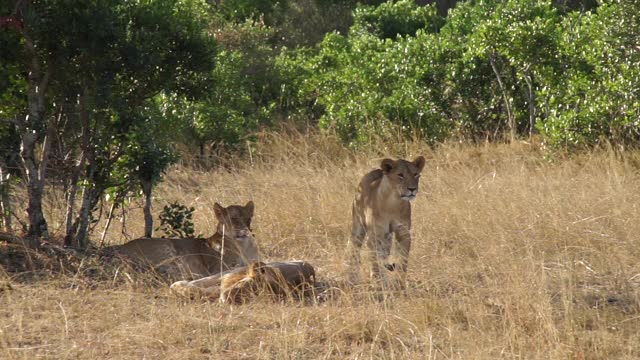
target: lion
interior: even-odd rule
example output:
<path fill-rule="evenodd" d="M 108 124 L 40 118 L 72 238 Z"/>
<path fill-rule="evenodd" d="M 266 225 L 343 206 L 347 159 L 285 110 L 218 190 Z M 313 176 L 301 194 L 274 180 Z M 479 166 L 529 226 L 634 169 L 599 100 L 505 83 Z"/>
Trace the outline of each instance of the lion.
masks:
<path fill-rule="evenodd" d="M 223 303 L 236 304 L 242 304 L 248 302 L 249 299 L 261 293 L 271 292 L 271 288 L 270 284 L 276 281 L 278 274 L 272 269 L 267 267 L 265 263 L 261 262 L 254 262 L 243 269 L 243 271 L 230 273 L 221 278 L 219 301 Z"/>
<path fill-rule="evenodd" d="M 212 301 L 219 301 L 223 303 L 239 304 L 247 302 L 258 295 L 263 294 L 278 298 L 282 298 L 291 295 L 301 297 L 308 294 L 314 287 L 316 283 L 315 276 L 315 269 L 308 262 L 295 260 L 291 261 L 266 263 L 262 262 L 255 262 L 249 265 L 240 267 L 194 281 L 177 281 L 171 285 L 171 289 L 174 293 L 190 298 L 207 298 Z"/>
<path fill-rule="evenodd" d="M 108 253 L 114 253 L 127 259 L 138 265 L 147 265 L 153 267 L 161 274 L 173 279 L 196 278 L 218 273 L 238 266 L 242 266 L 260 259 L 257 246 L 251 232 L 251 222 L 254 212 L 254 203 L 250 200 L 245 206 L 237 205 L 232 205 L 226 208 L 217 203 L 214 204 L 214 214 L 218 221 L 216 233 L 208 238 L 179 238 L 175 239 L 157 238 L 139 238 L 122 245 L 117 245 L 104 250 Z"/>
<path fill-rule="evenodd" d="M 397 255 L 400 260 L 399 267 L 402 271 L 401 275 L 404 283 L 408 265 L 408 259 L 411 246 L 411 207 L 410 202 L 416 198 L 419 185 L 420 176 L 425 164 L 424 156 L 418 156 L 413 161 L 385 159 L 381 162 L 380 169 L 373 170 L 366 174 L 360 181 L 355 199 L 352 205 L 352 234 L 348 245 L 349 251 L 349 278 L 351 283 L 357 283 L 359 279 L 358 272 L 360 265 L 360 250 L 366 237 L 372 264 L 371 276 L 379 280 L 381 277 L 381 263 L 390 271 L 397 269 L 399 265 L 386 263 L 391 251 L 393 235 L 395 234 Z"/>
<path fill-rule="evenodd" d="M 244 271 L 236 272 L 225 275 L 221 280 L 219 302 L 233 304 L 243 304 L 255 297 L 263 294 L 278 299 L 293 297 L 301 298 L 315 287 L 315 270 L 311 265 L 303 261 L 292 261 L 267 264 L 260 262 L 255 262 L 246 267 Z"/>

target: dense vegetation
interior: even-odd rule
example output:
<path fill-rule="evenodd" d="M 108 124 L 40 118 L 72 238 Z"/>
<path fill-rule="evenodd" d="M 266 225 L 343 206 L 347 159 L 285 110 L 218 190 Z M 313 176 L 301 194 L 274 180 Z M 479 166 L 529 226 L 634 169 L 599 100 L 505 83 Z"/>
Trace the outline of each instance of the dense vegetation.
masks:
<path fill-rule="evenodd" d="M 65 231 L 67 243 L 86 248 L 88 228 L 106 199 L 114 210 L 132 194 L 141 194 L 147 199 L 145 235 L 151 235 L 150 195 L 152 187 L 176 158 L 174 145 L 181 144 L 204 157 L 235 152 L 248 148 L 256 131 L 284 123 L 335 132 L 343 142 L 355 148 L 375 138 L 400 134 L 435 143 L 451 139 L 503 141 L 536 136 L 553 148 L 579 148 L 605 142 L 636 145 L 640 139 L 640 3 L 633 0 L 589 1 L 512 0 L 444 1 L 419 1 L 332 1 L 160 0 L 150 2 L 113 0 L 17 0 L 0 2 L 0 187 L 3 225 L 12 229 L 10 193 L 17 177 L 29 191 L 27 234 L 33 245 L 50 234 L 40 201 L 48 181 L 65 188 L 67 206 Z"/>

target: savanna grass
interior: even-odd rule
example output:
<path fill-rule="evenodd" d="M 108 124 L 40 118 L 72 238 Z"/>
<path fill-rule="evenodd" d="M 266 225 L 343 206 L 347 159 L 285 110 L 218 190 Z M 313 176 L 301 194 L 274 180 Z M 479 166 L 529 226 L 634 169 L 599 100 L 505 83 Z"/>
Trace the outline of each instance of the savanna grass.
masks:
<path fill-rule="evenodd" d="M 196 207 L 196 231 L 209 236 L 214 230 L 213 203 L 242 204 L 251 199 L 256 203 L 255 234 L 266 260 L 305 259 L 314 265 L 319 278 L 337 287 L 334 299 L 317 305 L 261 300 L 239 307 L 181 299 L 169 293 L 168 287 L 103 283 L 99 287 L 69 286 L 70 273 L 38 282 L 18 282 L 10 272 L 1 275 L 10 288 L 0 292 L 0 358 L 209 358 L 254 359 L 364 358 L 469 359 L 520 358 L 631 359 L 640 357 L 639 329 L 640 235 L 640 154 L 603 149 L 567 156 L 541 150 L 541 146 L 524 143 L 505 145 L 474 145 L 446 144 L 431 148 L 417 141 L 376 142 L 358 152 L 350 151 L 328 135 L 264 133 L 250 155 L 230 160 L 218 170 L 198 171 L 182 166 L 173 167 L 155 191 L 154 211 L 173 201 Z M 358 179 L 386 156 L 411 158 L 420 153 L 428 158 L 418 198 L 413 204 L 413 243 L 409 266 L 409 286 L 406 293 L 383 296 L 368 287 L 344 287 L 346 245 L 350 231 L 350 207 Z M 141 235 L 143 227 L 142 209 L 129 209 L 125 233 Z M 51 194 L 47 204 L 53 229 L 60 224 L 61 204 Z M 122 223 L 116 221 L 107 235 L 107 243 L 124 242 Z"/>

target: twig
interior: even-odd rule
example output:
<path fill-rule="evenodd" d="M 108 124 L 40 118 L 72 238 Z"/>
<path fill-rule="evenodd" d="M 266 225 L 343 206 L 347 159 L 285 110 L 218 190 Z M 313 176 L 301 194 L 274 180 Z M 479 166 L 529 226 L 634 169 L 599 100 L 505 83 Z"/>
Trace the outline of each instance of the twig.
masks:
<path fill-rule="evenodd" d="M 61 302 L 57 303 L 62 311 L 62 313 L 64 318 L 65 330 L 65 338 L 69 337 L 68 336 L 68 320 L 65 309 L 64 308 Z"/>
<path fill-rule="evenodd" d="M 25 347 L 20 347 L 6 348 L 9 350 L 15 351 L 30 350 L 47 347 L 54 345 L 52 344 L 44 344 L 42 345 L 31 346 Z"/>
<path fill-rule="evenodd" d="M 22 221 L 15 213 L 14 211 L 10 211 L 10 214 L 15 218 L 18 223 L 20 223 L 21 227 L 23 231 L 23 232 L 27 232 L 28 228 L 27 224 Z"/>
<path fill-rule="evenodd" d="M 116 204 L 118 203 L 118 197 L 116 197 L 113 202 L 111 206 L 110 210 L 108 214 L 107 223 L 106 223 L 102 233 L 99 248 L 103 247 L 107 232 L 111 224 L 113 217 L 114 212 L 116 208 Z"/>

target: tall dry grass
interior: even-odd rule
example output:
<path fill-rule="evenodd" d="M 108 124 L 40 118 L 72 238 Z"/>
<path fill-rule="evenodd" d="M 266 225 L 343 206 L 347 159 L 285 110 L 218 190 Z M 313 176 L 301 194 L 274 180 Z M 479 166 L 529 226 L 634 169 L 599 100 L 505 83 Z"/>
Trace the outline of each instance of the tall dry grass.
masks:
<path fill-rule="evenodd" d="M 470 145 L 448 144 L 432 149 L 420 143 L 399 141 L 372 145 L 361 152 L 348 151 L 331 136 L 265 133 L 248 158 L 229 162 L 223 171 L 197 171 L 178 166 L 172 169 L 156 190 L 155 212 L 168 202 L 176 201 L 196 207 L 196 230 L 207 235 L 214 230 L 213 204 L 256 203 L 255 232 L 264 256 L 269 260 L 304 259 L 314 264 L 321 279 L 340 282 L 344 275 L 345 246 L 350 232 L 350 206 L 358 179 L 385 156 L 410 157 L 424 153 L 428 161 L 414 209 L 413 247 L 410 257 L 410 285 L 406 294 L 397 294 L 381 301 L 375 292 L 345 288 L 337 299 L 318 305 L 278 304 L 262 301 L 235 307 L 210 303 L 190 302 L 172 296 L 167 288 L 148 287 L 68 286 L 73 274 L 33 283 L 17 283 L 8 273 L 3 276 L 14 288 L 0 293 L 0 358 L 106 358 L 357 359 L 365 358 L 416 359 L 570 358 L 575 359 L 630 359 L 640 357 L 639 327 L 640 235 L 640 153 L 600 150 L 568 157 L 542 152 L 537 146 L 521 143 L 510 145 Z M 129 211 L 127 233 L 142 233 L 142 210 Z M 125 241 L 121 228 L 114 226 L 108 235 L 110 243 Z M 56 207 L 56 201 L 50 198 L 49 207 Z"/>

